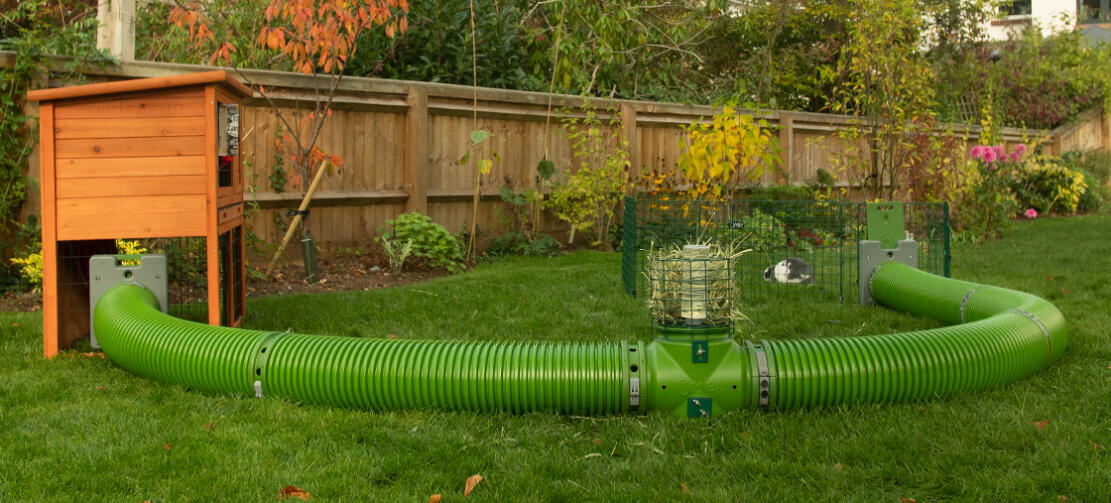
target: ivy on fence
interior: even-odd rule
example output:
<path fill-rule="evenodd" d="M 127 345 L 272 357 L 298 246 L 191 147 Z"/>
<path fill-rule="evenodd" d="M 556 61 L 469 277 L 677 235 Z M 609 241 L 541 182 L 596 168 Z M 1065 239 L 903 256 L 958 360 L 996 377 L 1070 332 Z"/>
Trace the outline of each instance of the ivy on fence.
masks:
<path fill-rule="evenodd" d="M 16 255 L 25 260 L 38 252 L 38 218 L 30 214 L 24 223 L 19 220 L 29 191 L 37 189 L 27 173 L 29 159 L 34 150 L 37 127 L 37 119 L 26 114 L 26 93 L 30 88 L 47 80 L 50 75 L 44 66 L 48 55 L 66 55 L 72 57 L 58 77 L 64 80 L 81 80 L 79 68 L 88 64 L 102 64 L 113 61 L 108 55 L 95 48 L 96 22 L 95 7 L 76 0 L 25 0 L 0 17 L 0 49 L 14 53 L 10 63 L 0 68 L 0 255 Z M 0 270 L 0 289 L 12 286 L 21 275 L 9 260 L 4 262 Z M 28 286 L 33 279 L 24 274 L 23 286 Z"/>

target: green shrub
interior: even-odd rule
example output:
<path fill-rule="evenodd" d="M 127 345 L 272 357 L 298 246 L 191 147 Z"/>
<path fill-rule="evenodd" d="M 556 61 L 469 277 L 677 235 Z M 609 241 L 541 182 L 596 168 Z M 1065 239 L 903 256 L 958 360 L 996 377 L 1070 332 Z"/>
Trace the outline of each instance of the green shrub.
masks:
<path fill-rule="evenodd" d="M 1111 152 L 1093 151 L 1085 153 L 1077 153 L 1069 152 L 1063 157 L 1072 162 L 1067 163 L 1074 171 L 1078 171 L 1084 174 L 1088 186 L 1081 196 L 1077 211 L 1084 212 L 1095 212 L 1100 210 L 1104 202 L 1111 200 Z"/>
<path fill-rule="evenodd" d="M 1083 173 L 1069 169 L 1058 159 L 1046 156 L 1039 156 L 1032 159 L 1016 172 L 1011 187 L 1020 209 L 1033 208 L 1042 213 L 1074 214 L 1077 210 L 1081 199 L 1088 186 Z"/>
<path fill-rule="evenodd" d="M 577 169 L 569 165 L 552 180 L 552 190 L 546 205 L 553 209 L 555 216 L 570 225 L 569 242 L 573 243 L 576 232 L 593 233 L 594 239 L 591 246 L 607 247 L 610 243 L 609 236 L 617 205 L 627 188 L 629 161 L 629 139 L 622 137 L 623 120 L 620 113 L 615 113 L 606 121 L 598 116 L 596 108 L 587 99 L 578 110 L 584 117 L 571 116 L 571 110 L 564 110 L 570 115 L 563 119 L 563 129 L 570 146 Z"/>
<path fill-rule="evenodd" d="M 388 260 L 391 273 L 397 276 L 401 275 L 403 271 L 404 263 L 413 250 L 413 242 L 410 238 L 403 243 L 389 239 L 380 239 L 379 241 Z"/>
<path fill-rule="evenodd" d="M 751 215 L 741 217 L 741 229 L 733 231 L 741 238 L 740 243 L 743 248 L 750 248 L 757 252 L 766 252 L 785 247 L 787 243 L 786 227 L 781 220 L 758 209 L 754 209 Z"/>
<path fill-rule="evenodd" d="M 27 256 L 34 253 L 38 253 L 41 249 L 41 226 L 38 217 L 33 214 L 29 214 L 25 223 L 13 222 L 14 232 L 6 237 L 0 231 L 0 256 L 6 255 L 14 257 Z M 26 290 L 30 285 L 20 270 L 23 265 L 12 262 L 5 262 L 0 259 L 0 292 L 11 290 Z"/>
<path fill-rule="evenodd" d="M 753 187 L 746 189 L 742 192 L 743 197 L 752 200 L 774 200 L 778 201 L 789 200 L 811 200 L 815 199 L 815 192 L 813 187 L 809 186 L 777 185 L 778 186 L 760 187 Z"/>
<path fill-rule="evenodd" d="M 37 252 L 31 253 L 24 257 L 12 258 L 11 262 L 19 266 L 21 277 L 37 291 L 41 288 L 43 276 L 43 259 L 41 251 Z"/>
<path fill-rule="evenodd" d="M 423 258 L 431 267 L 442 268 L 453 273 L 462 271 L 463 256 L 462 245 L 459 240 L 442 226 L 431 221 L 428 216 L 416 212 L 402 214 L 387 222 L 388 232 L 378 231 L 384 235 L 376 239 L 380 242 L 388 234 L 387 239 L 400 242 L 412 240 L 412 256 Z"/>
<path fill-rule="evenodd" d="M 529 234 L 518 231 L 510 231 L 494 238 L 486 249 L 485 254 L 491 257 L 501 257 L 514 255 L 544 257 L 560 255 L 561 247 L 560 243 L 547 234 L 534 232 Z"/>
<path fill-rule="evenodd" d="M 1030 160 L 1026 156 L 1028 151 L 1025 145 L 1017 146 L 1012 154 L 1006 154 L 1002 146 L 976 145 L 970 153 L 969 168 L 967 172 L 968 182 L 957 196 L 957 210 L 954 216 L 956 226 L 962 233 L 961 241 L 980 242 L 1001 237 L 1002 233 L 1012 225 L 1011 219 L 1020 208 L 1013 191 L 1017 175 Z"/>
<path fill-rule="evenodd" d="M 1077 212 L 1084 213 L 1090 213 L 1099 211 L 1103 205 L 1105 200 L 1103 192 L 1097 184 L 1097 180 L 1091 175 L 1078 168 L 1073 170 L 1085 176 L 1086 184 L 1085 189 L 1078 199 Z"/>
<path fill-rule="evenodd" d="M 1074 161 L 1074 165 L 1079 168 L 1090 174 L 1098 181 L 1100 185 L 1105 187 L 1111 179 L 1111 152 L 1094 151 L 1083 154 L 1079 159 Z"/>
<path fill-rule="evenodd" d="M 980 64 L 991 72 L 997 109 L 1006 126 L 1052 129 L 1069 121 L 1095 106 L 1106 103 L 1111 82 L 1106 70 L 1109 55 L 1107 46 L 1096 46 L 1087 42 L 1081 30 L 1066 30 L 1050 35 L 1043 34 L 1041 30 L 1022 30 L 1021 34 L 1000 45 L 1001 57 L 997 63 L 990 63 L 989 51 L 982 51 Z M 970 83 L 974 86 L 984 86 L 983 81 Z"/>

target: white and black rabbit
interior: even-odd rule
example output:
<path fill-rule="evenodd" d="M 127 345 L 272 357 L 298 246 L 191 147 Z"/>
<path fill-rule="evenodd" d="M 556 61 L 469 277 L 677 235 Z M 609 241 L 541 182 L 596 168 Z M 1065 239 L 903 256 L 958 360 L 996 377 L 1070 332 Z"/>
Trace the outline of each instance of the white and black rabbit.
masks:
<path fill-rule="evenodd" d="M 814 268 L 802 258 L 790 257 L 786 259 L 768 267 L 764 272 L 764 280 L 775 283 L 800 284 L 809 284 L 814 282 Z"/>

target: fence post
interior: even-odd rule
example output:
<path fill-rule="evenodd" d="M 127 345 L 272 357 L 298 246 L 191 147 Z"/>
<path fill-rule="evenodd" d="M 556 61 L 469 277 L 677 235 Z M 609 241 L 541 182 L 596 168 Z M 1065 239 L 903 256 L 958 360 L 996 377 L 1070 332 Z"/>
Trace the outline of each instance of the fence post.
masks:
<path fill-rule="evenodd" d="M 408 89 L 408 102 L 409 108 L 406 116 L 405 149 L 405 161 L 403 179 L 404 187 L 408 195 L 405 206 L 406 212 L 427 213 L 427 186 L 429 149 L 428 118 L 428 91 L 421 87 L 411 85 Z"/>
<path fill-rule="evenodd" d="M 785 184 L 790 184 L 792 181 L 793 168 L 794 134 L 794 127 L 793 116 L 789 112 L 779 111 L 779 134 L 780 158 L 782 173 L 782 179 Z"/>
<path fill-rule="evenodd" d="M 1111 117 L 1109 117 L 1104 109 L 1101 107 L 1097 109 L 1098 116 L 1101 126 L 1101 134 L 1100 151 L 1111 151 Z"/>
<path fill-rule="evenodd" d="M 637 111 L 634 105 L 630 103 L 624 102 L 620 104 L 620 111 L 622 118 L 622 134 L 628 146 L 630 168 L 630 176 L 634 181 L 639 177 L 643 170 L 641 163 L 638 145 L 638 140 Z"/>
<path fill-rule="evenodd" d="M 98 28 L 97 33 L 97 49 L 107 49 L 112 56 L 123 62 L 133 61 L 135 57 L 135 0 L 99 0 L 97 11 Z"/>

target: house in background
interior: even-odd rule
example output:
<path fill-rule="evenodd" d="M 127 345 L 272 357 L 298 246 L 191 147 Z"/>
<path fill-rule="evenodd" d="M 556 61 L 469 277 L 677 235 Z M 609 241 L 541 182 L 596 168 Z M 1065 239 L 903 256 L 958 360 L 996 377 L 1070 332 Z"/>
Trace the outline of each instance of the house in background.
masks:
<path fill-rule="evenodd" d="M 1111 42 L 1111 0 L 1015 0 L 1005 10 L 1006 15 L 988 22 L 986 28 L 989 37 L 993 40 L 1005 40 L 1017 32 L 1035 24 L 1040 27 L 1047 33 L 1053 33 L 1065 30 L 1080 29 L 1091 42 Z"/>

